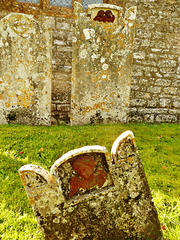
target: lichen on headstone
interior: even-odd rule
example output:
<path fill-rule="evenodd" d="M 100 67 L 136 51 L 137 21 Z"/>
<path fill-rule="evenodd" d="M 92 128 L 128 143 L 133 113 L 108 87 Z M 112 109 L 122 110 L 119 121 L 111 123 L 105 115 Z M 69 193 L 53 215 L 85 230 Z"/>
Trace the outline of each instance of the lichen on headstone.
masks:
<path fill-rule="evenodd" d="M 76 239 L 117 240 L 137 239 L 146 240 L 162 240 L 163 237 L 157 213 L 135 142 L 133 133 L 130 131 L 126 131 L 116 139 L 112 146 L 111 159 L 107 150 L 105 147 L 94 145 L 72 150 L 64 155 L 54 163 L 49 172 L 38 166 L 32 165 L 28 165 L 22 166 L 19 170 L 20 175 L 29 199 L 44 236 L 45 240 L 72 240 Z"/>

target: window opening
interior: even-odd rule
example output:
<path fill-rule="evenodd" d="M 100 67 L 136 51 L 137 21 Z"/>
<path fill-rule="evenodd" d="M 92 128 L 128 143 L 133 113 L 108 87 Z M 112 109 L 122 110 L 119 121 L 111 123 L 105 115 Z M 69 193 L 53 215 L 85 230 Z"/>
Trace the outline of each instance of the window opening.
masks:
<path fill-rule="evenodd" d="M 17 2 L 22 2 L 29 3 L 33 3 L 40 4 L 40 0 L 17 0 Z"/>
<path fill-rule="evenodd" d="M 103 0 L 82 0 L 82 4 L 85 9 L 88 9 L 88 5 L 93 4 L 103 3 Z"/>
<path fill-rule="evenodd" d="M 70 7 L 72 7 L 72 0 L 50 0 L 50 5 L 53 6 Z"/>

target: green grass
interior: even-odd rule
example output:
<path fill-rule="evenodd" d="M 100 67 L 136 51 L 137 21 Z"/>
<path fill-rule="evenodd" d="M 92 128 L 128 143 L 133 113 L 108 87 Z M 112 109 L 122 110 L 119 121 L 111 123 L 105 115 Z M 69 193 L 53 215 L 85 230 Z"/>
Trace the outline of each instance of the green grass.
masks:
<path fill-rule="evenodd" d="M 29 203 L 18 173 L 18 169 L 23 165 L 30 163 L 41 166 L 48 170 L 59 157 L 70 150 L 87 145 L 99 145 L 106 146 L 110 153 L 112 144 L 117 137 L 124 131 L 129 130 L 133 131 L 138 148 L 145 171 L 154 199 L 158 212 L 161 225 L 165 227 L 164 234 L 165 238 L 169 240 L 180 240 L 180 147 L 180 125 L 174 124 L 148 125 L 149 124 L 117 124 L 113 125 L 96 125 L 76 126 L 72 127 L 63 125 L 50 127 L 36 126 L 4 125 L 0 125 L 0 214 L 0 239 L 5 240 L 14 240 L 19 239 L 26 240 L 32 240 L 43 239 L 34 218 L 31 207 Z"/>

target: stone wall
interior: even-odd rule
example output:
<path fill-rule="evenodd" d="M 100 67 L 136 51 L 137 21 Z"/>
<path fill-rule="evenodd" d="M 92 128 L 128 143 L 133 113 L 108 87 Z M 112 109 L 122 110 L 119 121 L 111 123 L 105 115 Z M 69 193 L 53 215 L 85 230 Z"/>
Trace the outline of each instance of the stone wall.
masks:
<path fill-rule="evenodd" d="M 135 38 L 133 62 L 134 69 L 132 75 L 132 82 L 130 98 L 130 105 L 128 117 L 128 121 L 140 122 L 144 121 L 149 122 L 179 122 L 180 108 L 179 80 L 180 74 L 180 34 L 178 25 L 180 21 L 178 10 L 179 5 L 178 0 L 116 0 L 116 4 L 120 6 L 124 6 L 125 10 L 132 6 L 137 6 L 136 31 Z M 69 123 L 71 104 L 71 84 L 72 62 L 72 27 L 73 23 L 72 18 L 63 18 L 59 16 L 52 16 L 51 20 L 53 44 L 52 57 L 52 124 L 57 124 L 62 120 Z M 7 12 L 0 12 L 0 18 L 6 16 Z M 113 3 L 107 0 L 103 2 Z"/>
<path fill-rule="evenodd" d="M 132 6 L 137 6 L 136 28 L 133 61 L 132 84 L 131 88 L 130 103 L 128 121 L 139 122 L 176 122 L 180 122 L 180 79 L 180 34 L 179 27 L 180 19 L 178 13 L 179 0 L 128 0 L 124 1 L 118 0 L 115 3 L 120 6 L 125 6 L 125 10 Z M 52 113 L 68 121 L 70 113 L 70 99 L 71 59 L 71 43 L 72 25 L 72 20 L 56 18 L 56 28 L 54 36 L 54 45 L 53 50 L 56 54 L 53 54 L 55 63 L 53 70 L 53 90 L 52 104 L 53 108 Z M 54 86 L 60 86 L 60 91 Z M 59 55 L 62 57 L 60 62 Z"/>
<path fill-rule="evenodd" d="M 180 104 L 180 44 L 180 32 L 179 30 L 180 18 L 178 14 L 179 0 L 126 0 L 126 8 L 127 8 L 133 5 L 137 6 L 137 12 L 136 25 L 137 23 L 135 38 L 133 64 L 134 69 L 132 75 L 132 81 L 129 114 L 129 121 L 139 122 L 143 121 L 150 122 L 179 122 Z"/>
<path fill-rule="evenodd" d="M 54 20 L 53 33 L 53 44 L 52 57 L 53 55 L 52 64 L 52 120 L 52 124 L 57 124 L 61 121 L 69 122 L 70 117 L 71 101 L 71 85 L 72 63 L 72 27 L 73 23 L 72 19 L 56 17 Z"/>
<path fill-rule="evenodd" d="M 72 26 L 73 22 L 72 18 L 63 18 L 56 16 L 52 17 L 48 17 L 50 26 L 52 30 L 52 93 L 51 116 L 51 124 L 58 124 L 62 121 L 69 122 L 70 117 L 71 101 L 71 84 L 72 62 Z M 0 11 L 0 20 L 12 12 L 6 11 Z M 39 16 L 31 15 L 36 19 L 40 18 L 40 14 Z"/>

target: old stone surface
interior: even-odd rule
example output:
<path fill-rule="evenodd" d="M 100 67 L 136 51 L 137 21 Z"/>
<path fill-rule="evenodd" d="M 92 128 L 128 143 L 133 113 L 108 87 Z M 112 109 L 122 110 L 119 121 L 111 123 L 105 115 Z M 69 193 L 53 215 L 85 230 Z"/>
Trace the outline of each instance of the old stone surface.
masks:
<path fill-rule="evenodd" d="M 59 17 L 55 19 L 55 27 L 52 33 L 53 35 L 53 39 L 52 62 L 52 105 L 56 105 L 56 110 L 52 109 L 51 116 L 52 116 L 51 121 L 52 124 L 57 124 L 61 121 L 69 122 L 70 120 L 71 97 L 71 87 L 72 65 L 72 29 L 73 19 L 66 19 Z M 63 106 L 68 106 L 69 110 L 65 112 Z"/>
<path fill-rule="evenodd" d="M 51 50 L 52 46 L 51 41 L 51 32 L 45 19 L 45 17 L 41 23 L 34 20 L 33 16 L 13 13 L 6 16 L 0 22 L 0 124 L 9 123 L 17 123 L 37 125 L 50 125 L 51 108 L 50 110 L 51 102 L 51 63 L 52 59 Z"/>
<path fill-rule="evenodd" d="M 29 165 L 22 166 L 19 171 L 23 183 L 36 217 L 39 223 L 46 240 L 55 240 L 60 239 L 65 240 L 78 239 L 115 240 L 135 239 L 148 240 L 162 240 L 163 238 L 157 214 L 139 155 L 137 149 L 132 131 L 126 131 L 116 139 L 112 147 L 112 161 L 106 148 L 99 146 L 88 146 L 73 150 L 65 154 L 53 164 L 50 173 L 38 166 Z"/>
<path fill-rule="evenodd" d="M 88 13 L 91 17 L 87 17 L 81 4 L 75 3 L 74 11 L 75 17 L 75 21 L 73 45 L 72 82 L 71 101 L 71 124 L 83 124 L 101 122 L 125 122 L 129 104 L 129 97 L 131 81 L 131 72 L 134 31 L 134 24 L 136 13 L 136 7 L 132 7 L 126 11 L 124 18 L 122 16 L 123 9 L 117 6 L 108 4 L 98 4 L 90 5 L 89 8 Z M 113 23 L 106 17 L 101 21 L 97 20 L 100 12 L 107 13 L 109 11 L 113 19 Z"/>
<path fill-rule="evenodd" d="M 180 97 L 179 93 L 180 85 L 180 42 L 179 25 L 180 21 L 179 8 L 179 0 L 117 0 L 104 0 L 103 2 L 117 5 L 124 8 L 123 13 L 132 6 L 137 6 L 138 10 L 136 15 L 134 46 L 133 52 L 132 79 L 130 89 L 130 104 L 128 110 L 127 121 L 149 121 L 156 122 L 156 118 L 160 122 L 172 120 L 179 124 L 180 118 L 179 110 L 180 108 Z M 29 5 L 31 4 L 11 1 L 0 0 L 1 9 L 0 10 L 0 20 L 13 12 L 26 13 L 31 14 L 38 23 L 42 21 L 48 22 L 52 30 L 52 79 L 53 83 L 52 96 L 52 116 L 51 120 L 53 124 L 57 124 L 62 119 L 67 122 L 70 121 L 70 112 L 61 111 L 60 105 L 68 105 L 71 109 L 71 91 L 69 91 L 69 79 L 71 79 L 72 69 L 72 27 L 73 23 L 72 14 L 72 8 L 48 7 L 48 1 L 43 0 L 43 5 L 39 4 Z M 155 112 L 156 116 L 150 112 L 161 109 L 166 111 L 166 117 L 161 117 L 155 118 L 162 112 Z M 139 110 L 142 108 L 149 112 L 150 118 Z M 59 81 L 64 91 L 57 92 L 56 87 L 60 90 Z M 95 118 L 100 122 L 99 112 L 97 112 Z M 156 93 L 152 91 L 155 86 L 159 88 L 155 88 Z M 59 109 L 54 112 L 54 107 Z M 61 72 L 64 78 L 60 77 Z M 132 111 L 137 114 L 132 115 Z M 49 15 L 53 17 L 44 17 Z M 158 93 L 159 89 L 162 92 Z"/>
<path fill-rule="evenodd" d="M 138 27 L 136 27 L 134 48 L 133 61 L 132 82 L 130 98 L 131 99 L 130 104 L 128 121 L 149 121 L 146 115 L 143 115 L 139 110 L 142 106 L 148 111 L 151 116 L 151 122 L 179 122 L 180 120 L 178 112 L 180 97 L 179 91 L 180 87 L 178 80 L 180 75 L 178 71 L 180 50 L 180 42 L 179 25 L 180 21 L 179 10 L 179 0 L 162 0 L 156 1 L 146 0 L 138 0 L 138 8 L 136 22 Z M 162 118 L 161 112 L 157 112 L 155 118 L 150 112 L 162 108 L 167 110 Z M 137 0 L 127 0 L 125 4 L 126 9 L 135 4 L 137 4 Z M 151 98 L 147 99 L 144 92 L 149 93 Z M 176 111 L 175 115 L 170 113 L 171 108 Z M 136 114 L 132 115 L 132 109 L 136 108 Z M 142 93 L 138 97 L 136 93 Z M 173 104 L 174 98 L 177 103 Z"/>

